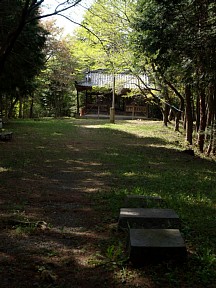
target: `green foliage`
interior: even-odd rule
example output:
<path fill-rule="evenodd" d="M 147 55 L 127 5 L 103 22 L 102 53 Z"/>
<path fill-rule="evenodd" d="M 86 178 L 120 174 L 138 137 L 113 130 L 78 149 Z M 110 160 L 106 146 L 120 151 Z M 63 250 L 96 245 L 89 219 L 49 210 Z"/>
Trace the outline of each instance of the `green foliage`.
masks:
<path fill-rule="evenodd" d="M 37 79 L 38 85 L 38 89 L 36 94 L 38 103 L 41 108 L 41 111 L 37 110 L 40 116 L 53 116 L 58 117 L 67 116 L 71 116 L 72 112 L 72 107 L 75 106 L 75 102 L 76 96 L 74 92 L 75 88 L 74 85 L 75 75 L 75 70 L 77 66 L 76 59 L 70 50 L 69 43 L 66 39 L 59 39 L 57 38 L 59 31 L 58 27 L 55 26 L 55 23 L 51 22 L 46 22 L 45 27 L 52 33 L 47 40 L 46 52 L 48 60 L 47 60 L 45 68 L 40 74 Z"/>
<path fill-rule="evenodd" d="M 45 60 L 45 55 L 43 51 L 46 39 L 47 31 L 40 26 L 38 20 L 34 20 L 26 25 L 20 34 L 13 48 L 12 52 L 8 57 L 6 64 L 5 62 L 3 73 L 1 70 L 0 79 L 0 95 L 1 113 L 4 113 L 6 117 L 8 116 L 12 117 L 14 108 L 19 99 L 30 95 L 35 88 L 34 78 L 43 67 Z M 0 25 L 2 32 L 0 36 L 0 46 L 4 44 L 5 39 L 7 39 L 9 31 L 16 28 L 18 19 L 23 7 L 21 2 L 17 1 L 13 2 L 12 7 L 7 10 L 8 1 L 4 1 L 1 3 L 3 10 Z M 38 16 L 39 14 L 38 9 L 33 11 L 31 15 Z"/>
<path fill-rule="evenodd" d="M 75 47 L 81 61 L 83 68 L 91 67 L 91 69 L 103 68 L 107 68 L 113 71 L 121 71 L 130 66 L 131 62 L 131 56 L 128 38 L 129 28 L 129 19 L 132 13 L 134 5 L 134 1 L 127 1 L 127 3 L 122 0 L 117 1 L 115 0 L 110 1 L 98 0 L 92 6 L 86 13 L 82 23 L 83 27 L 77 29 L 75 37 L 76 40 Z"/>
<path fill-rule="evenodd" d="M 215 1 L 191 1 L 187 0 L 169 1 L 171 0 L 162 1 L 138 0 L 137 7 L 132 26 L 133 28 L 131 39 L 131 43 L 137 57 L 141 57 L 145 65 L 150 63 L 153 68 L 155 78 L 159 81 L 163 91 L 165 87 L 168 93 L 164 93 L 164 98 L 168 104 L 173 104 L 173 96 L 179 96 L 180 110 L 184 110 L 184 101 L 186 98 L 186 111 L 187 115 L 186 119 L 191 127 L 193 126 L 191 115 L 195 113 L 190 106 L 195 106 L 195 101 L 200 101 L 200 106 L 196 105 L 196 118 L 197 130 L 199 130 L 198 141 L 199 148 L 203 153 L 204 139 L 203 133 L 206 129 L 206 118 L 213 124 L 215 120 L 215 111 L 214 106 L 215 92 L 215 49 L 213 44 L 215 41 L 215 32 L 216 22 L 213 14 L 216 8 Z M 186 92 L 188 87 L 190 87 L 190 96 Z M 192 128 L 188 132 L 192 134 Z M 211 86 L 211 92 L 208 91 Z M 205 109 L 206 105 L 209 108 Z"/>

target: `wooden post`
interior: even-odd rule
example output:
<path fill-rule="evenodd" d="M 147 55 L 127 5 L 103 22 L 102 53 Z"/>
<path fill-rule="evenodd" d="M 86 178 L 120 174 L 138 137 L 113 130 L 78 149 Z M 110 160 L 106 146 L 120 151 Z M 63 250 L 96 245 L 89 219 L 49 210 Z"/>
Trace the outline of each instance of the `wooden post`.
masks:
<path fill-rule="evenodd" d="M 132 120 L 134 120 L 135 110 L 135 106 L 133 104 L 132 109 Z"/>
<path fill-rule="evenodd" d="M 77 89 L 77 116 L 79 116 L 79 93 Z"/>
<path fill-rule="evenodd" d="M 113 74 L 113 86 L 112 101 L 112 107 L 110 109 L 110 123 L 115 123 L 115 74 Z"/>
<path fill-rule="evenodd" d="M 98 103 L 98 118 L 99 120 L 100 110 L 100 105 Z"/>

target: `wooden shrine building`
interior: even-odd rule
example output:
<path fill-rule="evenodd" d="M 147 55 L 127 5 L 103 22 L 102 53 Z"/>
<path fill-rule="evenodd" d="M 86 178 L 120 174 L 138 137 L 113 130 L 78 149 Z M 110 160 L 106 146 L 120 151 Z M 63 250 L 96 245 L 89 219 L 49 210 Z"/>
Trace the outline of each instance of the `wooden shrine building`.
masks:
<path fill-rule="evenodd" d="M 80 82 L 75 82 L 75 86 L 77 91 L 77 111 L 82 117 L 84 114 L 97 113 L 102 113 L 109 114 L 110 107 L 114 106 L 116 113 L 125 115 L 130 114 L 143 116 L 148 118 L 148 105 L 145 101 L 143 96 L 140 93 L 138 88 L 140 87 L 144 90 L 147 84 L 148 86 L 148 77 L 145 75 L 140 75 L 137 77 L 133 75 L 127 71 L 114 75 L 110 74 L 107 70 L 103 69 L 96 69 L 98 70 L 89 71 L 87 72 L 84 80 Z M 113 87 L 115 92 L 113 94 Z"/>

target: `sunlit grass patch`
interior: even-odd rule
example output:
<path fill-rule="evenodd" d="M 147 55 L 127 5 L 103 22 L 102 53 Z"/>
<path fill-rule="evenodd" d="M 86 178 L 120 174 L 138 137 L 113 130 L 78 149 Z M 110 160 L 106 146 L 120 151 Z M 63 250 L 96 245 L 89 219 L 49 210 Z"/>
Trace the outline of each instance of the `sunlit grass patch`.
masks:
<path fill-rule="evenodd" d="M 12 170 L 10 168 L 0 167 L 0 173 L 4 172 L 8 172 Z"/>

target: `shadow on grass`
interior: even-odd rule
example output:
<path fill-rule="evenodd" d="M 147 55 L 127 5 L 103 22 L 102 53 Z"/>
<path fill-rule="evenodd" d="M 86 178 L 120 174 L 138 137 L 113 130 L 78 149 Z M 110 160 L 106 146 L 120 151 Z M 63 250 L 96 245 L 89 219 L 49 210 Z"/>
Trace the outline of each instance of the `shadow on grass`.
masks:
<path fill-rule="evenodd" d="M 148 267 L 144 269 L 141 279 L 146 281 L 146 275 L 154 288 L 161 284 L 165 287 L 188 287 L 211 287 L 215 275 L 213 271 L 215 266 L 214 258 L 216 239 L 214 224 L 216 215 L 215 208 L 216 167 L 214 162 L 183 154 L 178 150 L 170 147 L 170 143 L 159 137 L 144 136 L 139 137 L 126 132 L 115 130 L 115 126 L 107 126 L 103 121 L 70 121 L 42 121 L 13 123 L 14 137 L 13 142 L 1 144 L 0 166 L 4 169 L 0 173 L 1 202 L 3 206 L 1 218 L 13 216 L 35 221 L 43 220 L 50 224 L 49 229 L 26 234 L 17 235 L 16 227 L 3 227 L 1 238 L 1 252 L 3 256 L 0 268 L 3 276 L 2 287 L 17 287 L 119 287 L 121 280 L 116 275 L 116 271 L 123 271 L 122 267 L 110 266 L 108 270 L 103 266 L 89 264 L 88 259 L 94 260 L 96 264 L 105 259 L 109 247 L 118 247 L 118 242 L 122 240 L 120 235 L 112 232 L 110 225 L 117 223 L 119 210 L 126 194 L 155 195 L 161 196 L 166 202 L 168 207 L 174 209 L 182 220 L 182 230 L 190 256 L 188 266 L 172 270 L 169 266 Z M 132 280 L 133 277 L 125 276 L 129 284 L 136 286 L 136 280 Z M 27 279 L 18 271 L 26 271 Z M 123 269 L 131 269 L 132 273 L 136 272 L 129 265 Z M 102 277 L 98 277 L 98 272 Z"/>

